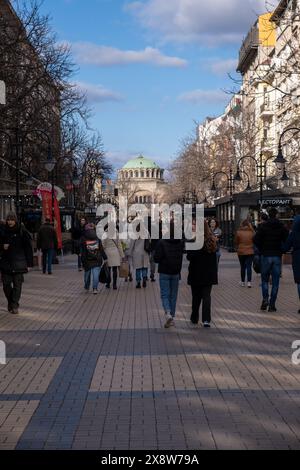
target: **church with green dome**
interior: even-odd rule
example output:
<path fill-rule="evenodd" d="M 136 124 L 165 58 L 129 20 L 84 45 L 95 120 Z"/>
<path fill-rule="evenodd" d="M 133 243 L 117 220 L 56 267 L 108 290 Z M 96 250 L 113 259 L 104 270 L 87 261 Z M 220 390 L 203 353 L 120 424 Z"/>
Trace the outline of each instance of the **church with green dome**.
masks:
<path fill-rule="evenodd" d="M 125 166 L 120 170 L 118 172 L 118 180 L 117 185 L 119 196 L 124 196 L 132 203 L 139 203 L 148 204 L 162 202 L 166 188 L 166 184 L 164 180 L 164 170 L 162 169 L 152 160 L 140 155 L 140 156 L 127 162 Z"/>

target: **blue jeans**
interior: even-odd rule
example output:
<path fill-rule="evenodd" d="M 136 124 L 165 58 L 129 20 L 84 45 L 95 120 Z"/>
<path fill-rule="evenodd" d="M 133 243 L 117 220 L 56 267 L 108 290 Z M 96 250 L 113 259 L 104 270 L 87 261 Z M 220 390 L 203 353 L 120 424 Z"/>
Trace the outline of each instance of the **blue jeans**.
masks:
<path fill-rule="evenodd" d="M 138 283 L 142 281 L 142 280 L 147 278 L 148 276 L 148 268 L 142 268 L 140 269 L 136 269 L 136 282 Z"/>
<path fill-rule="evenodd" d="M 52 273 L 52 265 L 55 252 L 55 250 L 53 249 L 49 249 L 45 250 L 42 250 L 42 259 L 43 269 L 43 273 L 46 273 L 47 267 L 48 269 L 48 273 Z"/>
<path fill-rule="evenodd" d="M 174 319 L 176 312 L 176 307 L 178 294 L 180 275 L 174 275 L 160 274 L 160 282 L 161 298 L 164 309 L 166 313 L 171 315 Z"/>
<path fill-rule="evenodd" d="M 254 255 L 242 255 L 244 256 L 239 256 L 239 259 L 241 267 L 241 281 L 244 282 L 245 282 L 246 278 L 246 272 L 247 274 L 248 283 L 252 281 L 252 266 L 254 258 Z"/>
<path fill-rule="evenodd" d="M 101 269 L 100 267 L 95 267 L 87 271 L 85 271 L 84 277 L 85 289 L 88 290 L 89 290 L 91 282 L 91 277 L 93 277 L 93 289 L 97 289 L 99 284 L 99 277 Z"/>
<path fill-rule="evenodd" d="M 269 283 L 270 275 L 272 278 L 272 288 L 270 300 L 270 305 L 274 306 L 276 302 L 278 294 L 279 288 L 280 279 L 282 268 L 282 260 L 280 256 L 271 257 L 265 256 L 261 256 L 262 282 L 262 292 L 264 301 L 269 302 Z"/>

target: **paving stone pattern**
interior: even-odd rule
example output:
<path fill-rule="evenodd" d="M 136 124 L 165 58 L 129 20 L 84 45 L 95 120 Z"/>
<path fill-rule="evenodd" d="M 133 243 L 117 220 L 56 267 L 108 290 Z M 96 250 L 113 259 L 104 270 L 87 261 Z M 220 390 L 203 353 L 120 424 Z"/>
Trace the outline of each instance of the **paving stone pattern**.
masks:
<path fill-rule="evenodd" d="M 235 255 L 223 253 L 220 269 L 220 285 L 214 289 L 212 330 L 190 325 L 191 296 L 186 281 L 186 266 L 180 289 L 176 327 L 165 331 L 158 283 L 149 285 L 147 290 L 136 290 L 134 284 L 120 282 L 118 291 L 107 291 L 102 287 L 98 296 L 84 294 L 82 274 L 77 272 L 75 258 L 69 257 L 55 271 L 53 277 L 44 276 L 37 270 L 26 277 L 20 317 L 7 314 L 4 296 L 0 292 L 0 338 L 7 346 L 7 366 L 0 365 L 0 449 L 125 449 L 167 450 L 204 449 L 300 449 L 300 367 L 291 364 L 292 343 L 300 338 L 300 319 L 297 295 L 290 266 L 284 267 L 277 314 L 260 313 L 260 279 L 255 274 L 253 290 L 239 287 L 239 268 Z"/>

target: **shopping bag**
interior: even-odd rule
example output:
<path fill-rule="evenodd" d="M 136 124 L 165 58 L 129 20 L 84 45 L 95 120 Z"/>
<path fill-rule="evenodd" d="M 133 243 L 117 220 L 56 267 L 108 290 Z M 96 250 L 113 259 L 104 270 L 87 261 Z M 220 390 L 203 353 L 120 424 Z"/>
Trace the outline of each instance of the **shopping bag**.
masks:
<path fill-rule="evenodd" d="M 106 263 L 101 267 L 99 278 L 99 282 L 102 284 L 109 284 L 111 283 L 111 279 L 110 270 Z"/>
<path fill-rule="evenodd" d="M 120 266 L 119 269 L 119 277 L 122 279 L 127 279 L 129 276 L 129 263 L 127 261 L 123 261 Z"/>
<path fill-rule="evenodd" d="M 258 274 L 261 274 L 261 257 L 259 255 L 255 255 L 254 258 L 253 263 L 253 267 L 254 271 Z"/>

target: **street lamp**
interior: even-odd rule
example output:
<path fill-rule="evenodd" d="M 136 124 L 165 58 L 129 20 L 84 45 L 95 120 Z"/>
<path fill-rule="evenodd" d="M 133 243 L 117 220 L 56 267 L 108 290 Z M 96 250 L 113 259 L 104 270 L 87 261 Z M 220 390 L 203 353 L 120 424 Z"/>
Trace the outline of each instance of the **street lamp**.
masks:
<path fill-rule="evenodd" d="M 233 205 L 233 195 L 235 187 L 235 179 L 233 173 L 232 168 L 230 168 L 229 176 L 226 172 L 222 171 L 218 172 L 213 175 L 213 178 L 211 190 L 214 196 L 217 190 L 216 185 L 216 178 L 220 175 L 224 175 L 227 179 L 227 189 L 229 190 L 230 198 L 230 220 L 229 243 L 229 252 L 234 252 L 234 228 Z"/>
<path fill-rule="evenodd" d="M 242 162 L 248 159 L 252 160 L 255 164 L 256 170 L 256 176 L 259 181 L 260 187 L 260 215 L 263 208 L 263 192 L 264 184 L 267 178 L 267 166 L 268 162 L 274 158 L 273 155 L 265 160 L 263 158 L 263 154 L 261 151 L 259 161 L 253 156 L 249 155 L 240 158 L 237 164 L 237 172 L 234 178 L 235 182 L 239 183 L 242 181 L 241 174 L 241 166 Z M 278 161 L 278 163 L 282 163 L 282 161 Z M 250 184 L 250 178 L 249 181 Z"/>
<path fill-rule="evenodd" d="M 293 131 L 300 132 L 300 128 L 296 127 L 291 127 L 282 132 L 282 133 L 279 140 L 278 150 L 278 154 L 274 161 L 273 161 L 277 166 L 280 170 L 283 170 L 283 176 L 281 180 L 282 181 L 288 181 L 289 179 L 286 172 L 286 167 L 287 161 L 284 157 L 283 152 L 283 148 L 282 144 L 283 138 L 287 132 Z"/>

